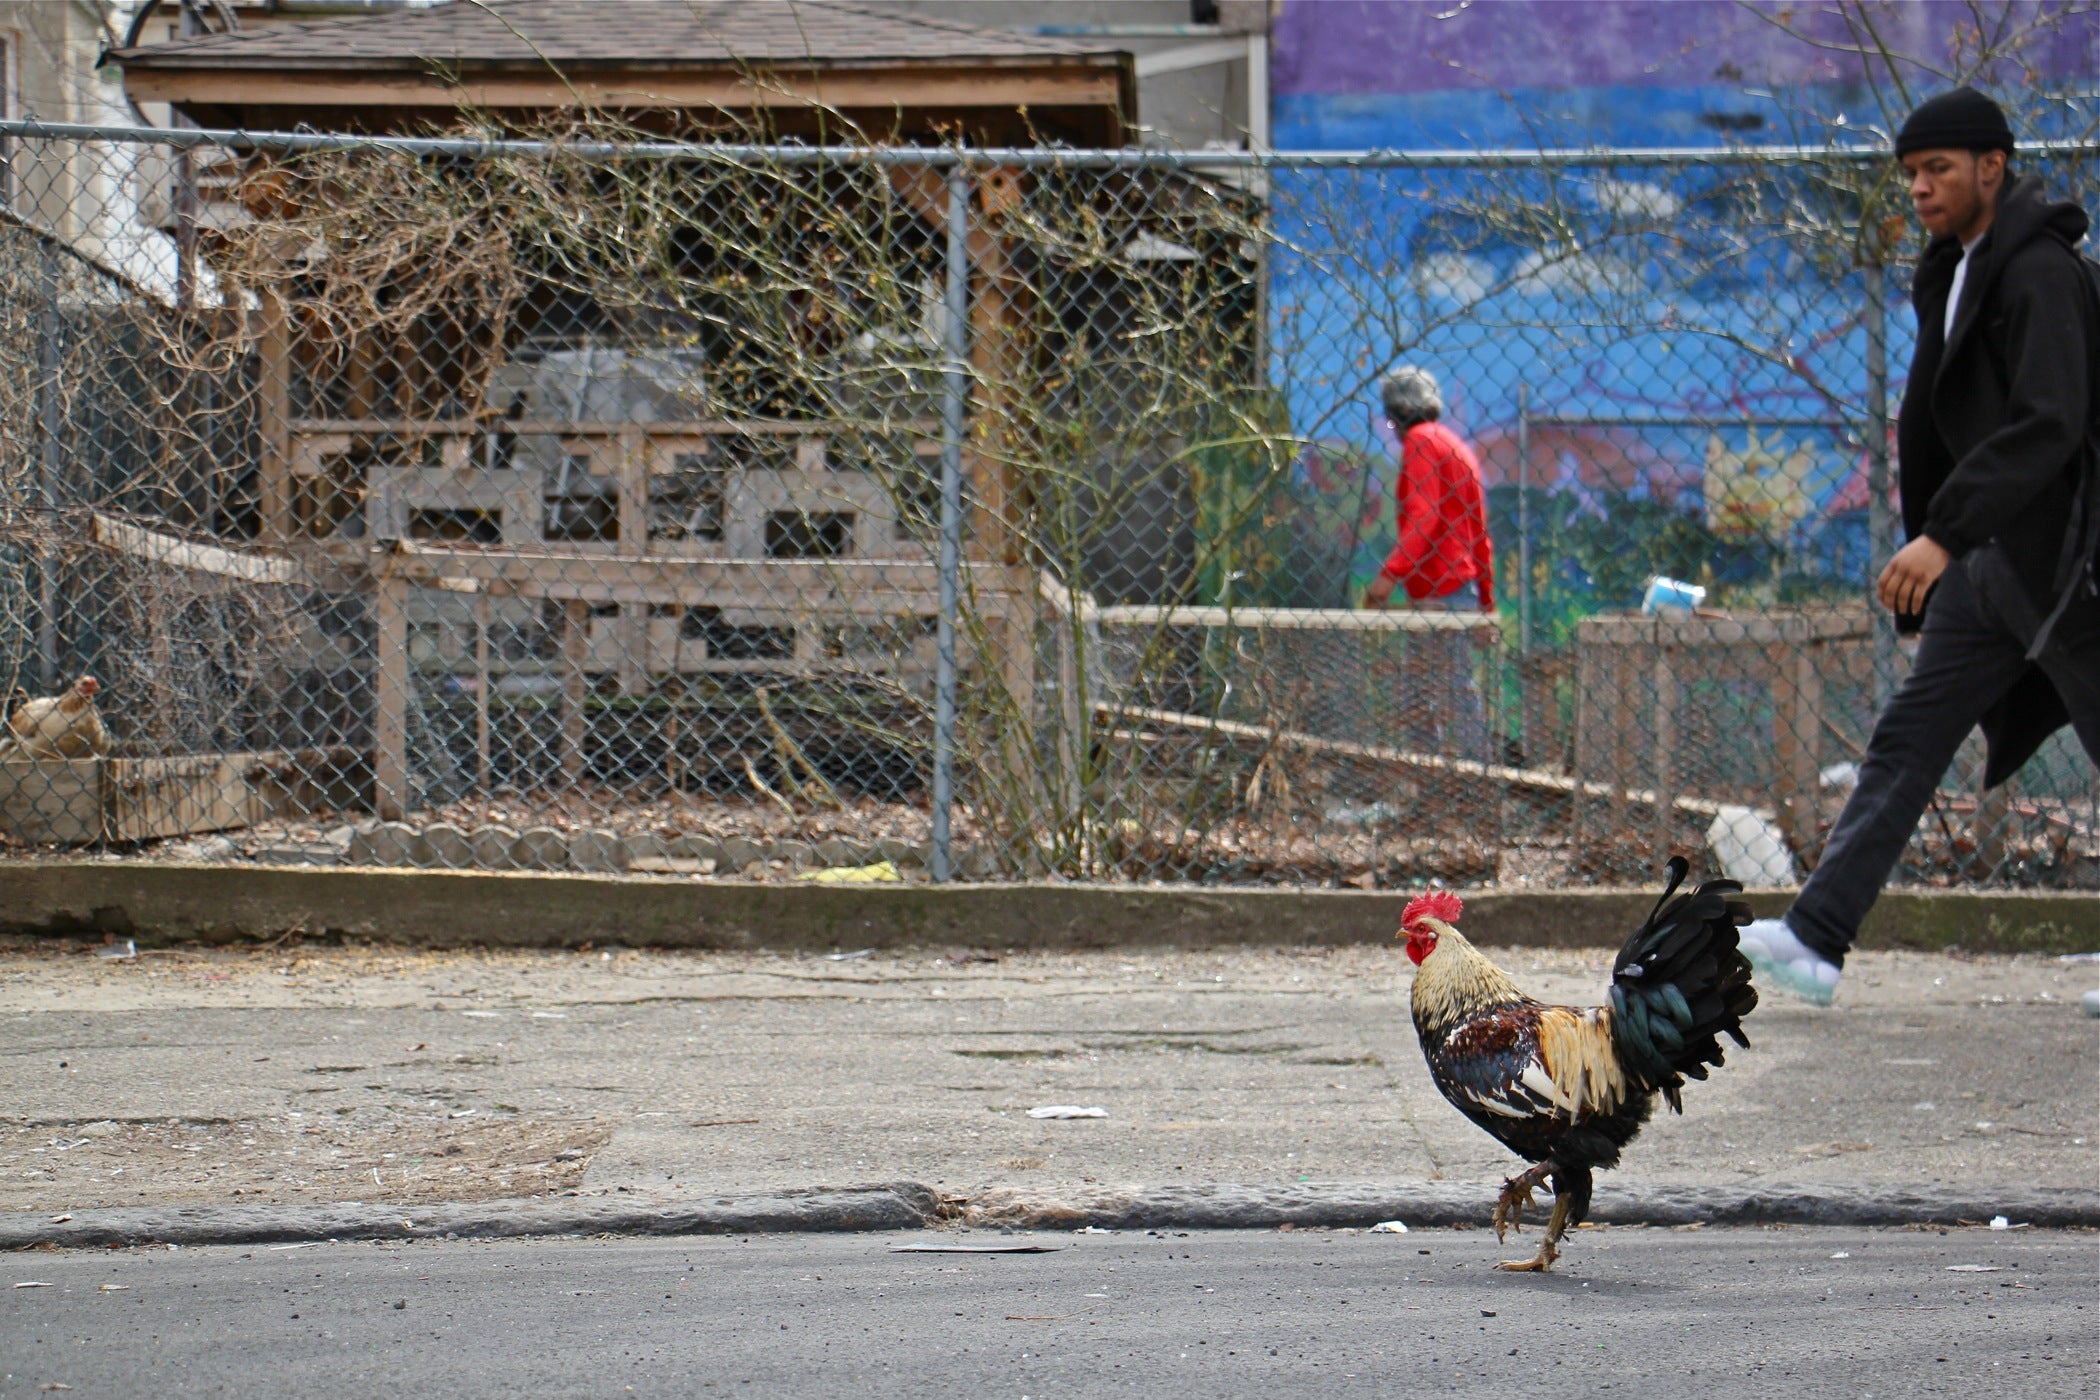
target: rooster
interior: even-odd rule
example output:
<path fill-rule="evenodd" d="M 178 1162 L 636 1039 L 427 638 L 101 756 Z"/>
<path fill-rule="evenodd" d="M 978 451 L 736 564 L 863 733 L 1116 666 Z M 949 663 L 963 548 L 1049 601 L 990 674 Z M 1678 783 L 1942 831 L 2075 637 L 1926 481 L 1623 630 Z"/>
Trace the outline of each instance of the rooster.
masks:
<path fill-rule="evenodd" d="M 7 743 L 26 757 L 42 759 L 98 757 L 108 752 L 108 736 L 92 700 L 100 686 L 93 676 L 83 676 L 60 696 L 23 700 L 7 719 Z"/>
<path fill-rule="evenodd" d="M 1715 880 L 1671 901 L 1689 866 L 1672 857 L 1667 890 L 1614 960 L 1608 1007 L 1549 1006 L 1526 995 L 1454 927 L 1463 909 L 1459 896 L 1441 890 L 1413 900 L 1402 913 L 1407 952 L 1418 968 L 1410 998 L 1415 1025 L 1434 1083 L 1453 1106 L 1533 1166 L 1506 1181 L 1492 1217 L 1498 1240 L 1520 1221 L 1536 1187 L 1549 1181 L 1555 1201 L 1544 1238 L 1535 1257 L 1498 1266 L 1515 1271 L 1547 1271 L 1566 1232 L 1584 1219 L 1591 1201 L 1594 1169 L 1611 1168 L 1652 1113 L 1658 1093 L 1680 1114 L 1682 1085 L 1725 1061 L 1717 1037 L 1723 1033 L 1747 1049 L 1740 1021 L 1758 1004 L 1748 960 L 1739 950 L 1737 929 L 1751 918 L 1748 906 L 1727 897 L 1742 890 L 1735 881 Z"/>

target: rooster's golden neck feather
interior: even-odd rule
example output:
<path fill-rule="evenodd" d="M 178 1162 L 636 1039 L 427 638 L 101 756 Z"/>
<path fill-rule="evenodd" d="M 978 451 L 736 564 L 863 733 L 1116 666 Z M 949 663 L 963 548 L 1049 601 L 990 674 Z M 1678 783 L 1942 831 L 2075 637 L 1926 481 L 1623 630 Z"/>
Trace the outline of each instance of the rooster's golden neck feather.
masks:
<path fill-rule="evenodd" d="M 1525 995 L 1510 976 L 1491 962 L 1454 928 L 1438 919 L 1426 918 L 1419 921 L 1437 933 L 1436 948 L 1420 963 L 1412 988 L 1411 1007 L 1418 1029 L 1426 1036 L 1439 1039 L 1472 1014 L 1484 1008 L 1527 1000 Z"/>

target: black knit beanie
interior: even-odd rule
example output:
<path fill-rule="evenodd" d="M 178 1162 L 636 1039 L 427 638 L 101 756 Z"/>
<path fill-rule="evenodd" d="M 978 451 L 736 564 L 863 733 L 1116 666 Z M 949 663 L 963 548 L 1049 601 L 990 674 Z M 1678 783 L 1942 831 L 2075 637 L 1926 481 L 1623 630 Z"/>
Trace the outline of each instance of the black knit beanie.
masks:
<path fill-rule="evenodd" d="M 1932 97 L 1917 107 L 1903 124 L 1896 137 L 1894 153 L 1898 158 L 1917 151 L 1932 149 L 1954 149 L 1978 152 L 1997 150 L 2012 155 L 2016 142 L 2003 110 L 1995 101 L 1972 88 L 1961 87 Z"/>

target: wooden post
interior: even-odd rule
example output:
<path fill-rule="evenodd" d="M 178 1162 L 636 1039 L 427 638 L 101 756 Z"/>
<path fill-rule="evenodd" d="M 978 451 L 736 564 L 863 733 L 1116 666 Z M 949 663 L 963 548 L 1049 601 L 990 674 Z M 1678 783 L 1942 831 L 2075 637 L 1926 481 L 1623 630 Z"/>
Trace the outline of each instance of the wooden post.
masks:
<path fill-rule="evenodd" d="M 621 695 L 631 697 L 647 693 L 649 677 L 649 621 L 650 605 L 646 603 L 620 604 L 613 631 L 617 648 L 616 667 L 617 684 Z"/>
<path fill-rule="evenodd" d="M 1571 741 L 1573 774 L 1577 783 L 1571 798 L 1570 827 L 1573 847 L 1578 853 L 1588 840 L 1592 823 L 1582 784 L 1597 779 L 1595 753 L 1599 738 L 1599 655 L 1596 646 L 1584 643 L 1579 630 L 1574 645 L 1574 715 Z"/>
<path fill-rule="evenodd" d="M 1820 745 L 1822 682 L 1816 647 L 1804 639 L 1793 643 L 1778 642 L 1766 649 L 1772 680 L 1773 735 L 1780 821 L 1793 848 L 1800 853 L 1812 850 L 1819 825 Z"/>
<path fill-rule="evenodd" d="M 474 597 L 476 690 L 475 705 L 477 784 L 483 793 L 493 790 L 490 718 L 490 648 L 491 604 L 489 594 L 484 590 Z"/>
<path fill-rule="evenodd" d="M 290 468 L 290 380 L 292 365 L 288 313 L 282 298 L 272 293 L 262 296 L 258 345 L 258 383 L 257 424 L 259 440 L 258 475 L 258 535 L 265 543 L 281 545 L 298 534 L 292 499 Z"/>
<path fill-rule="evenodd" d="M 1976 851 L 1973 874 L 1978 878 L 1988 878 L 2005 860 L 2005 828 L 2010 816 L 2009 783 L 1988 790 L 1983 785 L 1979 769 L 1977 795 L 1972 822 L 1972 837 Z"/>
<path fill-rule="evenodd" d="M 565 783 L 573 784 L 580 781 L 584 772 L 586 721 L 585 705 L 588 692 L 586 665 L 588 657 L 590 605 L 582 600 L 571 599 L 563 603 L 562 655 L 563 659 L 561 727 L 562 731 L 562 772 Z"/>
<path fill-rule="evenodd" d="M 409 796 L 407 749 L 407 712 L 412 681 L 408 651 L 407 582 L 382 572 L 375 580 L 374 621 L 375 638 L 374 677 L 374 811 L 383 820 L 401 820 L 405 813 Z"/>
<path fill-rule="evenodd" d="M 1082 803 L 1082 763 L 1086 755 L 1085 734 L 1085 714 L 1080 693 L 1079 645 L 1074 632 L 1082 624 L 1078 616 L 1059 616 L 1056 620 L 1057 683 L 1060 715 L 1057 743 L 1059 787 L 1062 799 L 1075 817 Z"/>
<path fill-rule="evenodd" d="M 612 474 L 617 483 L 618 497 L 617 519 L 621 553 L 634 555 L 649 554 L 647 440 L 640 428 L 630 425 L 620 429 L 610 446 L 618 455 Z"/>
<path fill-rule="evenodd" d="M 1653 786 L 1655 793 L 1655 854 L 1660 857 L 1671 848 L 1673 807 L 1676 796 L 1677 767 L 1676 763 L 1678 686 L 1675 662 L 1677 648 L 1659 640 L 1654 650 L 1652 673 L 1654 691 L 1653 718 L 1655 733 Z"/>
<path fill-rule="evenodd" d="M 1610 785 L 1609 814 L 1606 831 L 1607 841 L 1623 836 L 1627 830 L 1630 806 L 1626 793 L 1634 780 L 1637 745 L 1635 731 L 1638 724 L 1638 694 L 1641 687 L 1637 645 L 1613 645 L 1610 652 L 1609 720 L 1608 727 L 1610 738 L 1606 780 Z"/>

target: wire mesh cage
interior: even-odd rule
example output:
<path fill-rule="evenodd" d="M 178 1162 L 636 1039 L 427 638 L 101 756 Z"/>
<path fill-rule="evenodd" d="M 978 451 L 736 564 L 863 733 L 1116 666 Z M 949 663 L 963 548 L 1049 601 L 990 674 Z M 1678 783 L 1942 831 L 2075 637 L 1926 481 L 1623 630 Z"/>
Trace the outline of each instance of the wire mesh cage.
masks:
<path fill-rule="evenodd" d="M 1894 540 L 1890 413 L 1910 335 L 1879 165 L 1844 150 L 1405 160 L 677 145 L 576 124 L 518 140 L 14 133 L 0 253 L 0 659 L 11 695 L 0 795 L 6 855 L 26 860 L 87 846 L 143 858 L 863 880 L 1066 878 L 1334 884 L 1576 883 L 1640 878 L 1670 851 L 1782 884 L 1811 867 L 1907 654 L 1868 594 Z M 1974 750 L 1958 754 L 1905 858 L 1911 880 L 2100 884 L 2093 769 L 2060 735 L 2008 785 L 1983 792 Z M 2091 153 L 2069 148 L 2034 158 L 2044 179 L 2089 199 Z"/>

